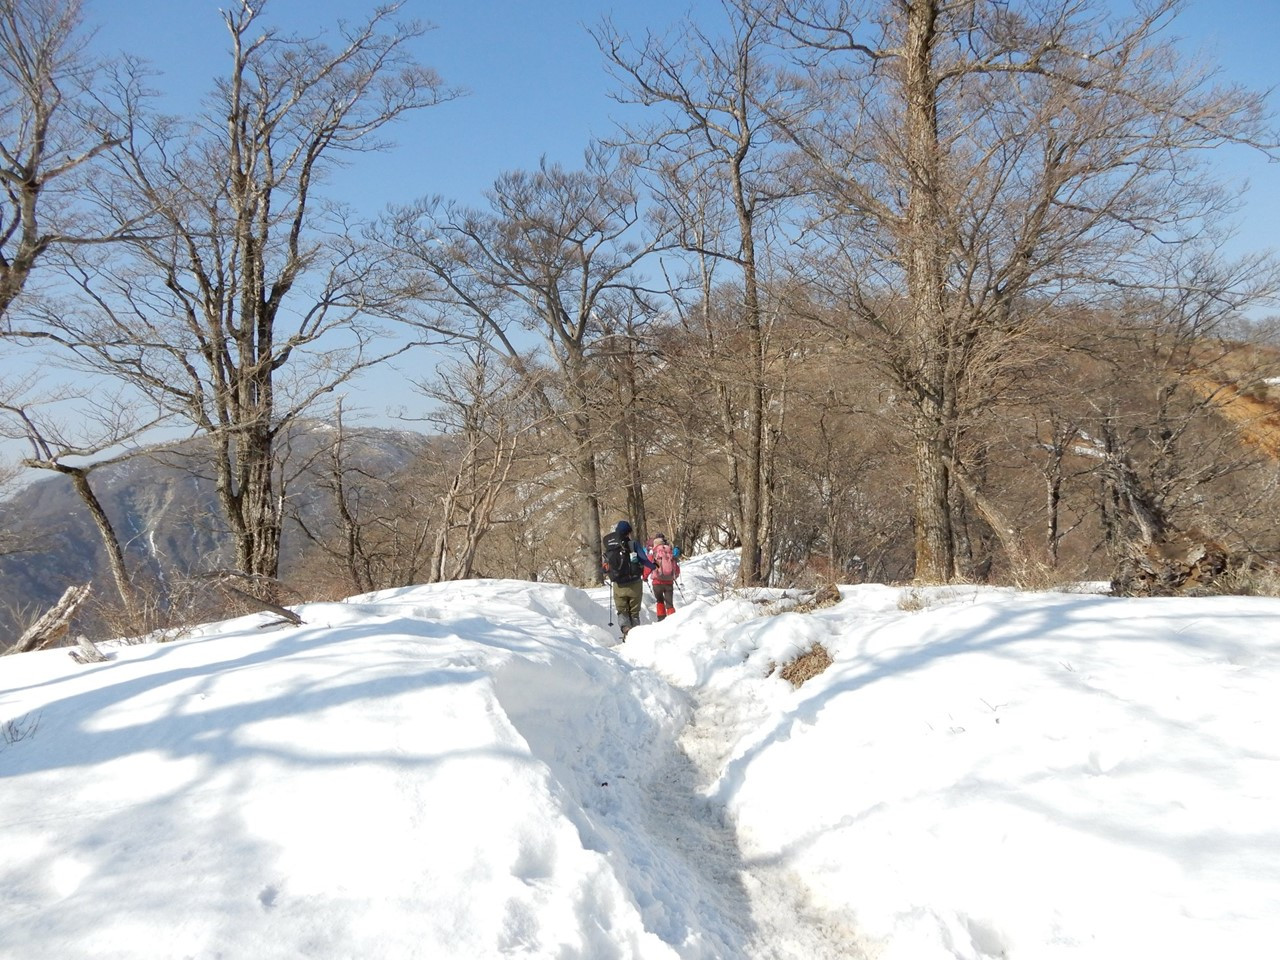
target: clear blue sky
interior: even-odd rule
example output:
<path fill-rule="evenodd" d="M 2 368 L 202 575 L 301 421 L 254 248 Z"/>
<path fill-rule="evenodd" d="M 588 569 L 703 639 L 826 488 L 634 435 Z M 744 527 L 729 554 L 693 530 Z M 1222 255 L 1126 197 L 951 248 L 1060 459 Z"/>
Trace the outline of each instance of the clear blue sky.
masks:
<path fill-rule="evenodd" d="M 431 193 L 472 203 L 503 170 L 533 167 L 542 155 L 573 165 L 591 136 L 608 134 L 623 107 L 608 98 L 613 84 L 585 27 L 609 12 L 625 29 L 662 31 L 690 9 L 712 22 L 720 10 L 719 0 L 421 0 L 407 0 L 405 14 L 437 25 L 419 44 L 422 60 L 436 68 L 448 83 L 469 89 L 469 97 L 417 114 L 394 130 L 400 146 L 391 154 L 360 157 L 361 177 L 351 179 L 349 200 L 368 212 Z M 88 17 L 100 25 L 99 43 L 105 48 L 126 49 L 145 56 L 164 72 L 157 85 L 196 98 L 225 67 L 226 37 L 217 10 L 229 0 L 88 0 Z M 1175 32 L 1215 56 L 1226 76 L 1262 89 L 1280 85 L 1276 39 L 1280 26 L 1280 0 L 1190 0 Z M 1232 177 L 1253 180 L 1240 246 L 1244 249 L 1272 245 L 1280 215 L 1280 166 L 1240 150 L 1221 155 L 1222 168 Z M 329 28 L 339 17 L 358 18 L 375 0 L 269 0 L 268 16 L 298 29 Z"/>
<path fill-rule="evenodd" d="M 569 166 L 578 163 L 590 138 L 613 132 L 612 115 L 623 108 L 609 97 L 612 86 L 598 49 L 586 30 L 616 5 L 592 0 L 408 0 L 400 15 L 436 25 L 416 46 L 422 61 L 438 71 L 447 84 L 468 90 L 464 98 L 415 114 L 390 131 L 400 145 L 392 154 L 360 156 L 359 207 L 375 212 L 388 202 L 404 202 L 435 193 L 470 203 L 504 170 L 533 168 L 544 154 Z M 226 67 L 228 43 L 217 9 L 232 0 L 87 0 L 88 17 L 99 24 L 98 44 L 103 48 L 137 51 L 165 73 L 153 83 L 157 89 L 180 89 L 196 99 Z M 265 17 L 301 32 L 331 28 L 342 17 L 358 21 L 380 0 L 269 0 Z M 629 29 L 672 24 L 692 7 L 718 10 L 718 0 L 631 0 L 617 4 L 614 20 Z"/>

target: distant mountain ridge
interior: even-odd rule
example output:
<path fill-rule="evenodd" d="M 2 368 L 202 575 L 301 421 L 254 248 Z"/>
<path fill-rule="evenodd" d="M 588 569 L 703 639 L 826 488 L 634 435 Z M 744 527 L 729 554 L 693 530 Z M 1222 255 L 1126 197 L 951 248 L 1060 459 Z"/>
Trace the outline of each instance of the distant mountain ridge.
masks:
<path fill-rule="evenodd" d="M 92 472 L 92 486 L 112 522 L 134 577 L 163 578 L 229 566 L 231 559 L 228 532 L 218 507 L 211 462 L 197 439 L 178 448 L 159 448 Z M 6 501 L 0 501 L 0 529 L 23 547 L 19 552 L 0 554 L 0 648 L 12 642 L 32 616 L 52 605 L 69 585 L 92 582 L 98 595 L 115 590 L 98 530 L 67 476 L 52 475 L 34 482 Z M 409 431 L 363 428 L 345 432 L 346 460 L 386 477 L 405 470 L 432 440 L 428 436 Z M 301 473 L 289 483 L 289 499 L 307 516 L 320 518 L 331 508 L 316 483 L 328 465 L 327 457 L 317 457 L 333 437 L 332 427 L 310 423 L 290 437 L 291 455 Z M 282 564 L 297 556 L 301 536 L 286 523 Z"/>

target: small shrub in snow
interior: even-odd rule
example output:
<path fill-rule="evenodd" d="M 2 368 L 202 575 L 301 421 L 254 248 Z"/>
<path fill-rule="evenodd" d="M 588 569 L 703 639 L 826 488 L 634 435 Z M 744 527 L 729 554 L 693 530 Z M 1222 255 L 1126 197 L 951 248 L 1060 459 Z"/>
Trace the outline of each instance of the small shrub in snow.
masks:
<path fill-rule="evenodd" d="M 7 720 L 0 729 L 4 742 L 10 746 L 35 734 L 40 722 L 41 716 L 38 712 L 34 717 L 26 716 Z"/>

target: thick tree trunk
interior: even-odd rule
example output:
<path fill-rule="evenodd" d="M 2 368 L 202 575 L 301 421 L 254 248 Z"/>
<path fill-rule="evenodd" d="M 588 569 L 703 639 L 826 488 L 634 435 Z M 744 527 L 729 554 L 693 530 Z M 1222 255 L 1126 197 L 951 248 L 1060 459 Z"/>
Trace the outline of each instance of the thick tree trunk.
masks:
<path fill-rule="evenodd" d="M 274 437 L 269 430 L 251 427 L 231 445 L 221 437 L 215 439 L 218 470 L 217 493 L 229 525 L 235 553 L 235 568 L 240 572 L 263 583 L 273 583 L 278 579 L 282 516 L 282 494 L 276 490 L 274 468 Z"/>
<path fill-rule="evenodd" d="M 576 443 L 574 467 L 578 483 L 576 510 L 578 538 L 577 551 L 577 563 L 579 579 L 584 585 L 603 583 L 601 563 L 601 544 L 602 540 L 597 468 L 595 452 L 589 436 L 575 429 L 574 436 Z"/>
<path fill-rule="evenodd" d="M 274 438 L 269 428 L 251 428 L 244 448 L 245 463 L 242 473 L 245 482 L 242 489 L 247 555 L 246 573 L 273 581 L 278 578 L 281 528 L 281 498 L 276 489 Z"/>
<path fill-rule="evenodd" d="M 946 415 L 950 407 L 948 375 L 950 346 L 945 313 L 943 262 L 945 257 L 939 194 L 941 183 L 937 118 L 937 88 L 932 66 L 937 14 L 937 0 L 922 0 L 907 7 L 907 32 L 904 58 L 905 144 L 908 178 L 908 203 L 903 241 L 905 266 L 915 349 L 921 352 L 911 396 L 914 406 L 914 436 L 916 467 L 915 526 L 916 550 L 915 577 L 919 582 L 947 583 L 954 577 L 954 541 L 951 525 L 949 475 L 950 433 Z"/>
<path fill-rule="evenodd" d="M 924 583 L 947 583 L 954 578 L 954 541 L 951 518 L 949 472 L 947 468 L 948 452 L 945 440 L 939 436 L 940 429 L 937 423 L 918 424 L 915 433 L 915 580 Z"/>
<path fill-rule="evenodd" d="M 564 366 L 567 381 L 565 393 L 573 407 L 567 418 L 569 439 L 572 446 L 569 455 L 577 486 L 574 505 L 576 524 L 575 563 L 579 582 L 584 585 L 603 583 L 601 563 L 601 518 L 598 471 L 591 415 L 591 400 L 587 372 L 587 359 L 579 342 L 567 342 Z"/>

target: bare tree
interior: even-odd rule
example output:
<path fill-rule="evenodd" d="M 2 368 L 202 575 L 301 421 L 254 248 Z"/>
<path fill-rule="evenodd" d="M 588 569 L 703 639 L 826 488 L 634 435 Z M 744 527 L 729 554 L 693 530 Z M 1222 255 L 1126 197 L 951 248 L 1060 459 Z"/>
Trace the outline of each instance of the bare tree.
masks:
<path fill-rule="evenodd" d="M 1104 543 L 1115 564 L 1114 584 L 1124 589 L 1178 588 L 1180 577 L 1194 572 L 1182 561 L 1191 551 L 1214 552 L 1219 563 L 1241 547 L 1245 530 L 1223 521 L 1235 511 L 1223 509 L 1222 493 L 1235 475 L 1272 472 L 1274 439 L 1267 436 L 1275 405 L 1245 403 L 1239 387 L 1277 370 L 1274 355 L 1235 338 L 1222 337 L 1247 291 L 1263 289 L 1277 281 L 1251 257 L 1225 271 L 1220 258 L 1197 258 L 1181 267 L 1160 294 L 1134 300 L 1128 311 L 1092 332 L 1105 334 L 1094 350 L 1107 382 L 1096 386 L 1082 412 L 1082 428 L 1090 437 L 1099 483 Z M 1264 484 L 1248 484 L 1260 492 Z"/>
<path fill-rule="evenodd" d="M 387 355 L 374 348 L 379 332 L 369 318 L 387 304 L 372 292 L 373 261 L 365 255 L 342 209 L 325 201 L 320 188 L 325 170 L 347 153 L 381 148 L 378 132 L 407 112 L 431 106 L 452 95 L 433 72 L 414 61 L 408 47 L 426 28 L 394 19 L 401 3 L 379 8 L 365 22 L 339 25 L 339 43 L 281 34 L 263 20 L 269 4 L 240 1 L 222 12 L 231 43 L 230 68 L 210 98 L 208 116 L 192 124 L 155 116 L 137 130 L 119 154 L 119 178 L 100 193 L 105 204 L 130 193 L 134 207 L 153 211 L 148 237 L 132 240 L 133 259 L 106 263 L 79 255 L 70 267 L 86 298 L 83 312 L 46 314 L 39 329 L 108 375 L 125 380 L 208 435 L 214 447 L 218 496 L 234 541 L 236 564 L 242 573 L 268 582 L 278 576 L 284 495 L 276 448 L 279 438 L 320 396 Z"/>
<path fill-rule="evenodd" d="M 339 402 L 329 426 L 333 432 L 329 443 L 318 449 L 313 468 L 318 474 L 315 485 L 327 495 L 320 510 L 308 510 L 306 504 L 294 503 L 291 515 L 305 536 L 342 575 L 345 591 L 363 593 L 426 580 L 429 555 L 430 513 L 418 491 L 421 479 L 416 470 L 390 472 L 385 461 L 371 456 L 363 436 L 345 425 L 343 403 Z"/>
<path fill-rule="evenodd" d="M 1117 19 L 1099 2 L 998 4 L 895 0 L 788 0 L 775 21 L 787 30 L 829 103 L 820 123 L 788 128 L 810 165 L 811 184 L 822 199 L 813 226 L 829 240 L 830 278 L 863 343 L 871 345 L 904 404 L 915 449 L 916 578 L 946 582 L 957 573 L 952 518 L 960 500 L 955 467 L 967 415 L 987 392 L 992 370 L 1008 366 L 1022 338 L 1048 306 L 1069 302 L 1102 305 L 1118 290 L 1135 290 L 1164 282 L 1148 268 L 1160 252 L 1194 237 L 1229 208 L 1197 162 L 1199 152 L 1225 142 L 1265 142 L 1263 98 L 1245 90 L 1212 86 L 1212 76 L 1168 43 L 1165 36 L 1180 0 L 1146 2 L 1128 19 Z"/>
<path fill-rule="evenodd" d="M 736 271 L 741 300 L 737 314 L 745 339 L 745 356 L 737 365 L 736 380 L 747 385 L 746 423 L 732 434 L 742 433 L 742 463 L 731 466 L 740 492 L 738 524 L 742 546 L 741 580 L 748 585 L 760 582 L 769 572 L 763 546 L 767 539 L 766 466 L 766 318 L 760 284 L 768 210 L 779 201 L 775 115 L 797 124 L 802 112 L 792 90 L 771 66 L 772 31 L 767 17 L 742 0 L 722 0 L 728 27 L 728 37 L 711 37 L 691 21 L 680 23 L 666 42 L 649 35 L 639 44 L 622 35 L 607 21 L 594 35 L 626 87 L 625 96 L 641 104 L 668 109 L 668 118 L 629 135 L 643 150 L 660 179 L 659 195 L 681 223 L 685 245 L 699 256 L 730 263 Z M 707 216 L 706 205 L 689 203 L 689 194 L 706 198 L 711 190 L 727 203 L 729 215 L 718 223 Z"/>
<path fill-rule="evenodd" d="M 433 544 L 430 567 L 431 582 L 472 577 L 481 544 L 495 525 L 497 510 L 506 494 L 513 467 L 519 460 L 523 437 L 541 421 L 527 409 L 527 399 L 538 384 L 514 376 L 512 370 L 483 345 L 466 346 L 463 359 L 446 369 L 435 387 L 419 386 L 440 406 L 431 419 L 444 428 L 440 436 L 451 470 L 444 471 L 447 482 L 439 494 L 440 520 Z"/>
<path fill-rule="evenodd" d="M 558 425 L 565 441 L 563 458 L 573 493 L 577 579 L 591 583 L 600 580 L 600 502 L 597 432 L 611 428 L 608 416 L 601 417 L 599 370 L 591 352 L 618 317 L 629 315 L 632 301 L 642 293 L 633 271 L 655 247 L 656 237 L 640 238 L 641 198 L 633 177 L 610 153 L 592 147 L 583 170 L 570 171 L 546 162 L 535 172 L 511 172 L 500 177 L 489 192 L 488 212 L 428 201 L 399 212 L 389 227 L 389 242 L 424 279 L 425 327 L 458 339 L 483 340 L 505 357 L 515 372 L 535 386 L 542 415 Z M 539 351 L 530 346 L 530 333 L 538 336 L 558 377 L 538 376 Z"/>
<path fill-rule="evenodd" d="M 68 478 L 97 529 L 120 600 L 127 615 L 134 616 L 138 611 L 132 579 L 126 560 L 125 551 L 112 522 L 90 479 L 93 472 L 128 460 L 141 452 L 136 443 L 138 438 L 164 422 L 163 412 L 149 416 L 133 401 L 97 391 L 89 407 L 67 387 L 40 402 L 17 403 L 0 401 L 0 420 L 7 421 L 5 430 L 0 435 L 23 439 L 32 453 L 21 461 L 24 467 L 51 471 Z M 78 400 L 83 402 L 73 416 L 59 415 L 55 409 Z"/>
<path fill-rule="evenodd" d="M 83 26 L 81 0 L 0 0 L 0 183 L 4 184 L 0 207 L 0 318 L 25 287 L 38 260 L 56 245 L 94 243 L 106 240 L 129 225 L 117 223 L 96 232 L 76 201 L 76 191 L 96 157 L 120 147 L 131 119 L 127 112 L 109 119 L 97 101 L 96 91 L 108 69 L 85 50 L 91 35 Z"/>

